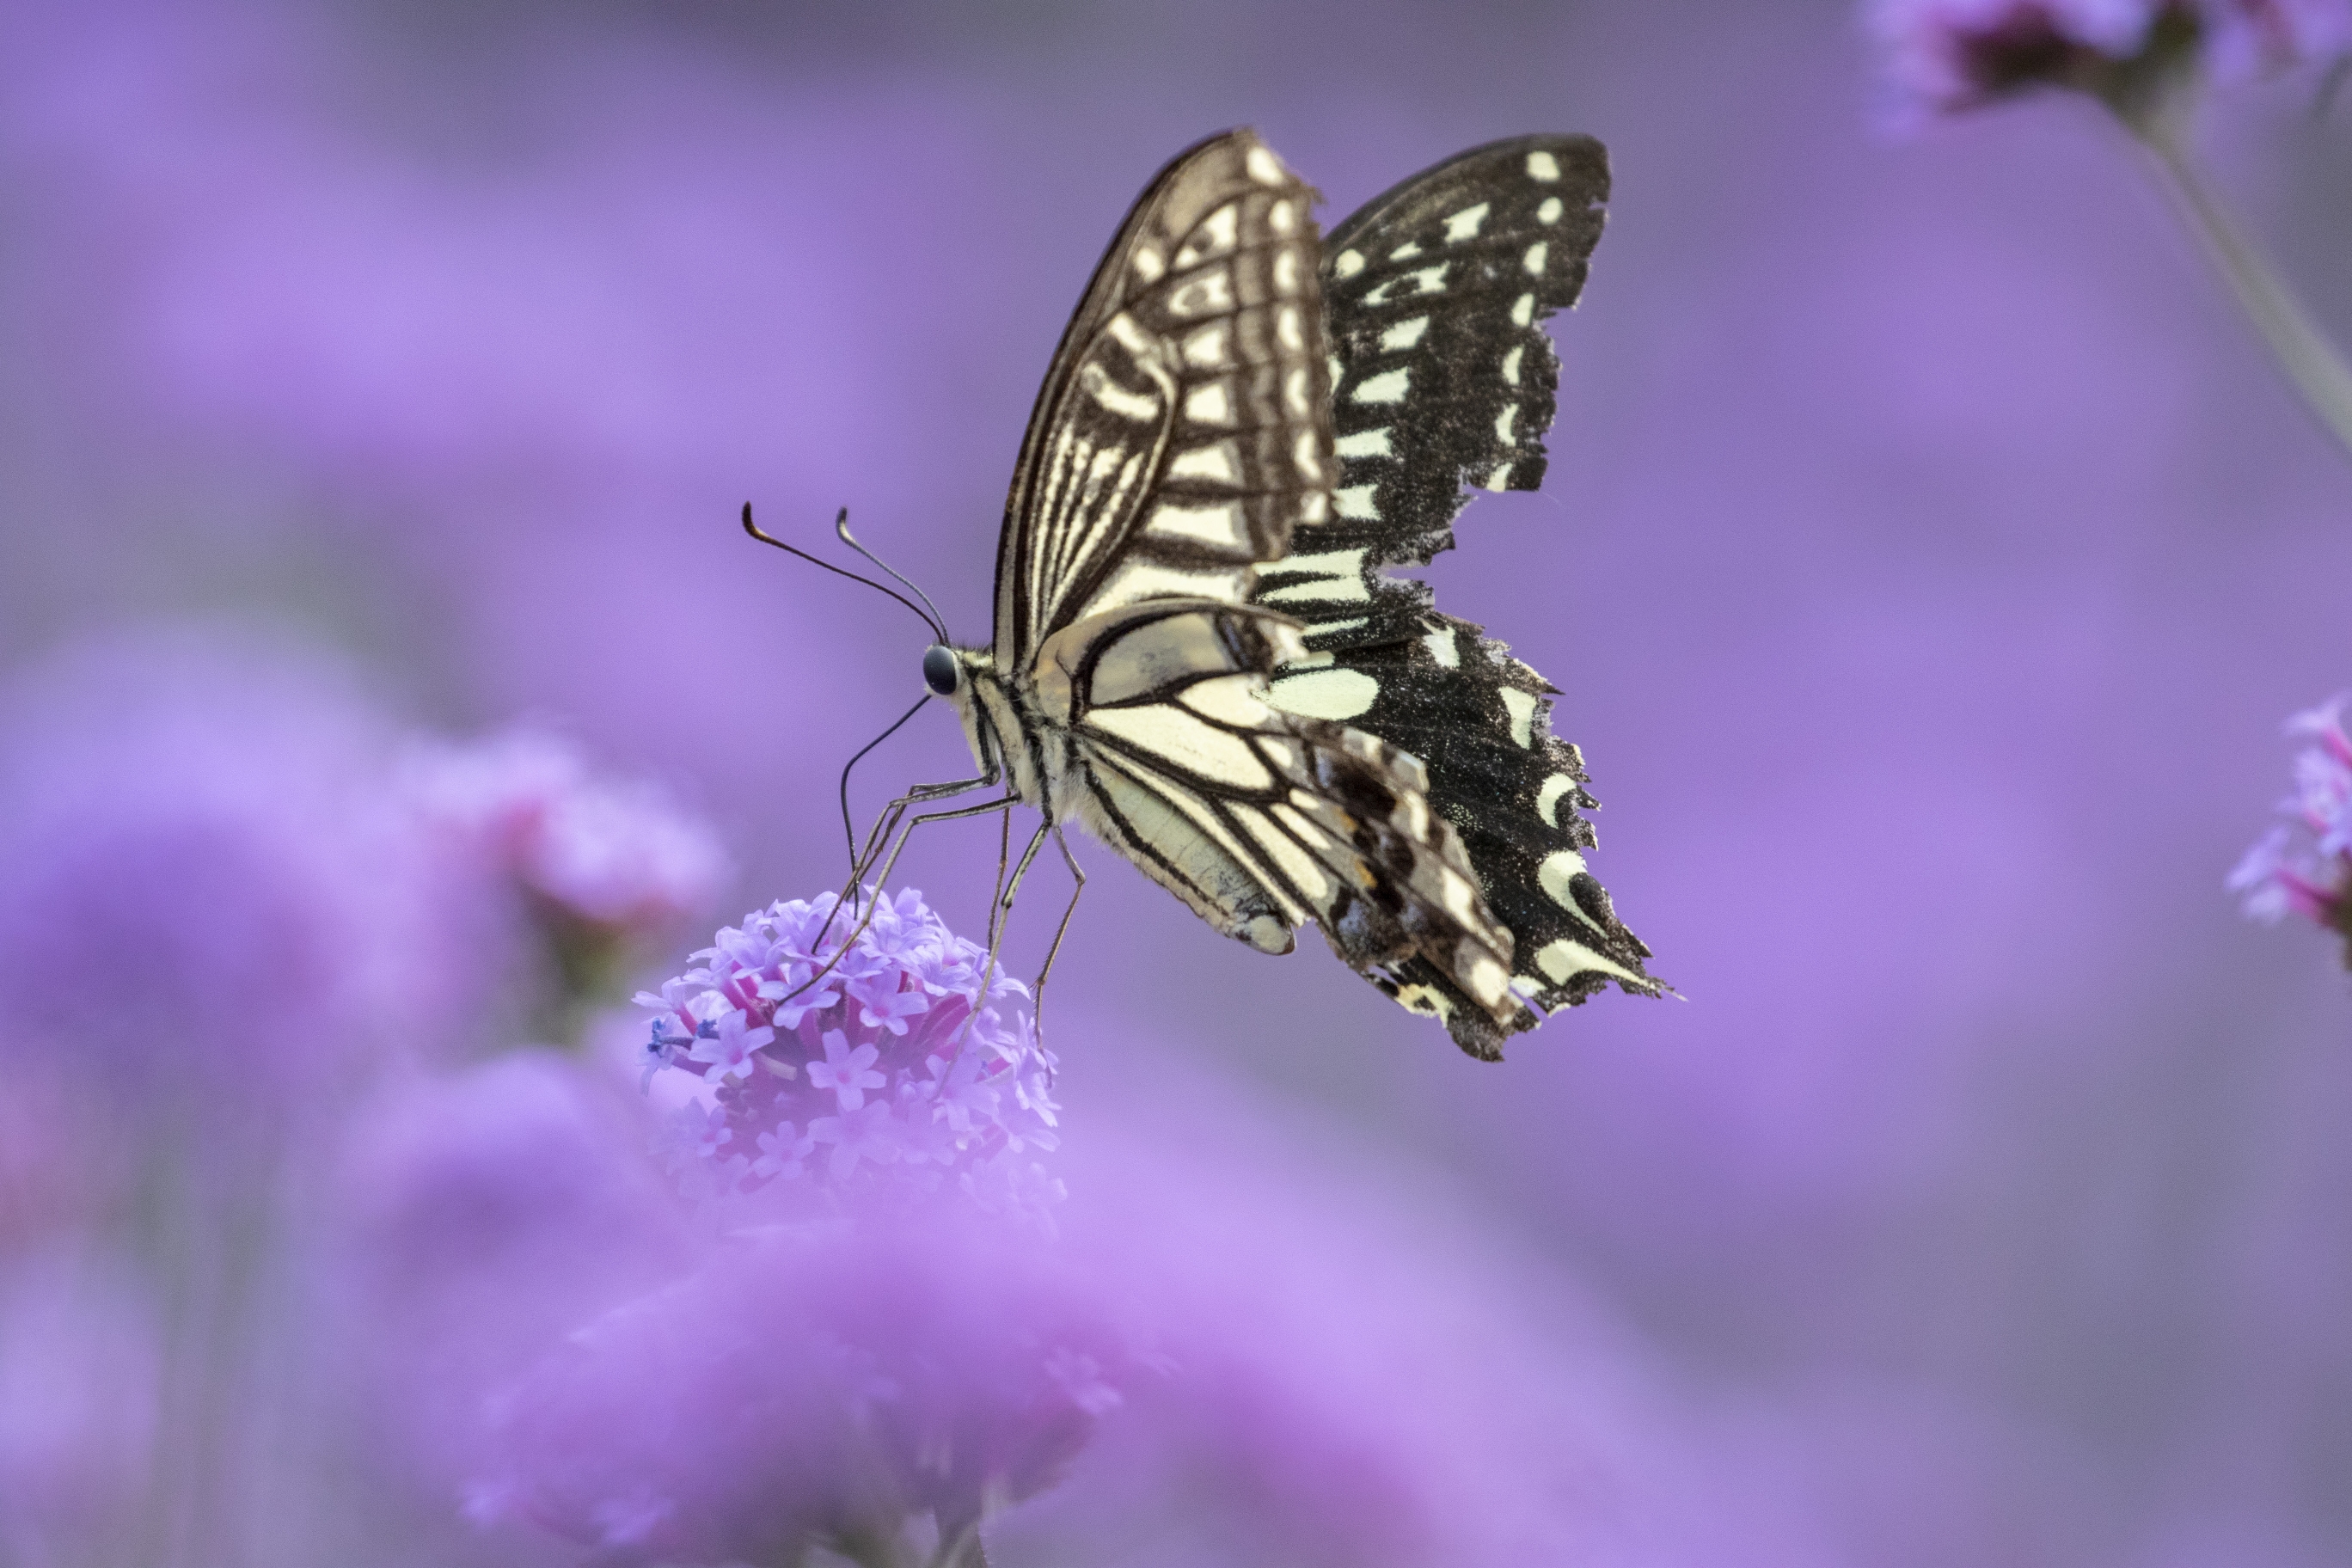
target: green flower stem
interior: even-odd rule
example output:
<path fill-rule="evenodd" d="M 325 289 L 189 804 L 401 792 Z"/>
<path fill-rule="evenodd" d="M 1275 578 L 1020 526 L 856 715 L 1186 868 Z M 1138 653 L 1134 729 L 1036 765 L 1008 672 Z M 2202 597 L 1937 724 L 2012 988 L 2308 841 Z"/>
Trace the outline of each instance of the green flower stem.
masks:
<path fill-rule="evenodd" d="M 2139 140 L 2149 149 L 2165 181 L 2216 266 L 2285 375 L 2315 418 L 2352 457 L 2352 370 L 2286 285 L 2237 226 L 2192 166 L 2176 134 L 2152 128 L 2142 129 Z"/>

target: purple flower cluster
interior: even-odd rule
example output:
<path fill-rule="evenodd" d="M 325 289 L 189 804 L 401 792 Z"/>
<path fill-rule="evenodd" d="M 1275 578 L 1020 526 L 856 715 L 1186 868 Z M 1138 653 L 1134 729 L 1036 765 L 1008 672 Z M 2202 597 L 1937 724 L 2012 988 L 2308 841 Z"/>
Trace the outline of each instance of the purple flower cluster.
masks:
<path fill-rule="evenodd" d="M 2228 879 L 2227 887 L 2242 895 L 2242 907 L 2248 916 L 2273 923 L 2292 911 L 2352 939 L 2352 740 L 2345 729 L 2345 711 L 2352 693 L 2343 693 L 2289 719 L 2285 732 L 2315 742 L 2295 757 L 2295 789 L 2278 807 L 2291 821 L 2275 826 L 2245 854 Z"/>
<path fill-rule="evenodd" d="M 933 1193 L 953 1173 L 957 1187 L 988 1210 L 1044 1215 L 1063 1192 L 1036 1156 L 1057 1146 L 1053 1056 L 1038 1044 L 1027 1016 L 984 1004 L 1027 992 L 999 967 L 989 972 L 985 950 L 952 933 L 913 889 L 842 907 L 830 893 L 811 901 L 779 901 L 723 930 L 689 971 L 636 999 L 656 1011 L 646 1048 L 646 1077 L 676 1068 L 700 1079 L 696 1093 L 671 1111 L 666 1152 L 693 1189 L 734 1194 L 776 1185 L 835 1194 L 880 1184 L 904 1195 Z"/>
<path fill-rule="evenodd" d="M 2346 0 L 1878 0 L 1868 10 L 1870 26 L 1886 53 L 1888 76 L 1914 114 L 1958 111 L 1985 105 L 2042 85 L 2069 87 L 2111 98 L 2146 90 L 2149 75 L 2197 58 L 2220 78 L 2236 79 L 2352 49 L 2352 5 Z"/>

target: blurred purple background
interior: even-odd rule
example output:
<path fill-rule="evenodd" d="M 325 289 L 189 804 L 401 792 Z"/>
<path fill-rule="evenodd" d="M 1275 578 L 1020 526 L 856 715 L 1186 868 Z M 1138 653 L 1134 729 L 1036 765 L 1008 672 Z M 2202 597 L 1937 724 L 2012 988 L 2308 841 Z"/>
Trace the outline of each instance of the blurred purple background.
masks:
<path fill-rule="evenodd" d="M 2351 681 L 2352 472 L 2283 389 L 2119 135 L 2082 105 L 2034 102 L 1897 142 L 1876 133 L 1868 51 L 1843 3 L 1076 6 L 431 4 L 12 7 L 0 96 L 0 665 L 152 620 L 254 622 L 341 652 L 410 720 L 467 730 L 536 714 L 706 806 L 744 867 L 722 917 L 840 877 L 835 771 L 916 694 L 921 631 L 895 605 L 744 542 L 734 511 L 812 540 L 838 507 L 978 641 L 1004 484 L 1038 377 L 1089 268 L 1140 183 L 1202 133 L 1248 121 L 1329 197 L 1327 220 L 1447 153 L 1527 130 L 1586 130 L 1610 144 L 1617 190 L 1582 308 L 1555 326 L 1565 368 L 1548 488 L 1475 502 L 1437 590 L 1564 687 L 1554 728 L 1583 747 L 1603 806 L 1595 867 L 1685 1002 L 1599 998 L 1481 1068 L 1307 943 L 1281 963 L 1241 951 L 1104 852 L 1047 1010 L 1075 1144 L 1090 1102 L 1146 1104 L 1175 1145 L 1216 1095 L 1150 1096 L 1169 1071 L 1220 1073 L 1413 1191 L 1620 1322 L 1687 1480 L 1691 1563 L 2317 1565 L 2352 1558 L 2352 994 L 2319 936 L 2242 922 L 2220 881 L 2286 784 L 2283 716 Z M 2352 337 L 2352 111 L 2314 120 L 2307 79 L 2221 100 L 2206 138 L 2222 181 L 2341 338 Z M 965 931 L 978 930 L 996 839 L 972 825 L 935 830 L 902 868 Z M 864 765 L 860 803 L 964 766 L 953 724 L 931 711 Z M 1050 866 L 1031 884 L 1013 949 L 1032 969 L 1067 884 Z"/>

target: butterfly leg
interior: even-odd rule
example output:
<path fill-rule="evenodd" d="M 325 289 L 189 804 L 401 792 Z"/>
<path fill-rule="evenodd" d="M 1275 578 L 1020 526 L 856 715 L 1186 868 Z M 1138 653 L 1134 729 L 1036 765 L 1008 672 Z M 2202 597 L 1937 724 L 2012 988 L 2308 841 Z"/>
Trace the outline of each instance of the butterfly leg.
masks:
<path fill-rule="evenodd" d="M 1055 843 L 1074 879 L 1074 889 L 1033 988 L 1032 1005 L 1033 1018 L 1041 1046 L 1043 1040 L 1042 1003 L 1045 987 L 1087 880 L 1056 823 L 1051 826 Z"/>
<path fill-rule="evenodd" d="M 1010 812 L 1004 817 L 1004 836 L 1001 841 L 1000 868 L 991 907 L 987 953 L 979 992 L 972 1013 L 967 1016 L 966 1026 L 977 1013 L 979 1005 L 986 996 L 997 966 L 1002 938 L 1022 879 L 1054 826 L 1050 819 L 1043 824 L 1028 844 L 1008 883 L 1005 877 L 1005 848 L 1009 847 Z M 956 1037 L 960 1039 L 963 1029 L 960 1026 Z"/>
<path fill-rule="evenodd" d="M 897 832 L 907 812 L 915 806 L 996 784 L 1002 777 L 1001 770 L 995 767 L 972 779 L 917 785 L 884 807 L 861 850 L 853 858 L 849 879 L 834 912 L 857 900 L 866 872 L 872 868 L 879 849 Z M 830 931 L 834 913 L 829 913 L 814 942 L 821 944 Z"/>
<path fill-rule="evenodd" d="M 863 900 L 863 915 L 835 954 L 799 986 L 779 1000 L 788 1000 L 819 983 L 836 967 L 860 936 L 870 927 L 879 902 L 879 891 L 916 828 L 929 823 L 975 817 L 1009 809 L 1022 803 L 1018 795 L 1009 795 L 1000 799 L 959 808 L 919 814 L 895 828 L 895 836 L 875 878 L 876 898 Z M 888 814 L 894 824 L 914 802 L 911 794 L 893 803 Z M 831 923 L 830 917 L 812 946 L 821 946 Z M 852 882 L 850 897 L 857 897 L 863 884 L 862 878 Z"/>

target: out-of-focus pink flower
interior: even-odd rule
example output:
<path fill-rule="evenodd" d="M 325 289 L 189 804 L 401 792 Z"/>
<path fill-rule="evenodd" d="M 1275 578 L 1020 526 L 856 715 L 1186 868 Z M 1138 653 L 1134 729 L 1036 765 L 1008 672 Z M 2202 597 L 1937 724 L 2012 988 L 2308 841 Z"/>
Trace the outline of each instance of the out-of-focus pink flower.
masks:
<path fill-rule="evenodd" d="M 1870 27 L 1885 53 L 1887 74 L 1909 115 L 1958 111 L 1985 105 L 2038 87 L 2069 87 L 2113 100 L 2148 90 L 2156 74 L 2195 60 L 2224 79 L 2236 79 L 2340 53 L 2352 45 L 2352 4 L 2345 0 L 1877 0 L 1866 9 Z"/>
<path fill-rule="evenodd" d="M 623 781 L 594 775 L 573 744 L 545 731 L 525 726 L 470 743 L 419 742 L 406 761 L 406 788 L 428 818 L 491 857 L 523 887 L 578 920 L 606 927 L 656 931 L 701 910 L 723 885 L 732 868 L 709 826 L 681 811 L 661 790 L 646 781 Z"/>
<path fill-rule="evenodd" d="M 985 950 L 950 931 L 913 889 L 846 908 L 827 894 L 813 901 L 780 901 L 720 931 L 688 973 L 636 999 L 656 1013 L 647 1044 L 647 1075 L 669 1067 L 700 1075 L 700 1097 L 673 1110 L 667 1145 L 678 1170 L 702 1189 L 747 1192 L 777 1183 L 838 1194 L 884 1183 L 904 1197 L 936 1192 L 950 1178 L 985 1208 L 1044 1215 L 1062 1190 L 1036 1156 L 1057 1146 L 1053 1056 L 1037 1044 L 1026 1016 L 981 1005 Z M 987 1000 L 1024 995 L 1026 989 L 998 967 L 987 975 Z"/>
<path fill-rule="evenodd" d="M 2345 731 L 2344 712 L 2352 693 L 2345 693 L 2288 720 L 2285 732 L 2315 742 L 2294 758 L 2296 789 L 2278 807 L 2291 821 L 2274 826 L 2246 853 L 2226 880 L 2231 890 L 2240 893 L 2242 910 L 2252 918 L 2273 923 L 2290 911 L 2343 934 L 2352 942 L 2352 739 Z"/>
<path fill-rule="evenodd" d="M 907 1528 L 965 1541 L 983 1518 L 1055 1481 L 1141 1365 L 1129 1331 L 1099 1286 L 1081 1279 L 1034 1229 L 971 1216 L 877 1215 L 769 1226 L 725 1238 L 690 1277 L 607 1313 L 571 1334 L 494 1404 L 492 1455 L 468 1490 L 468 1510 L 481 1523 L 524 1520 L 603 1548 L 611 1562 L 795 1563 L 805 1542 L 870 1542 Z"/>

